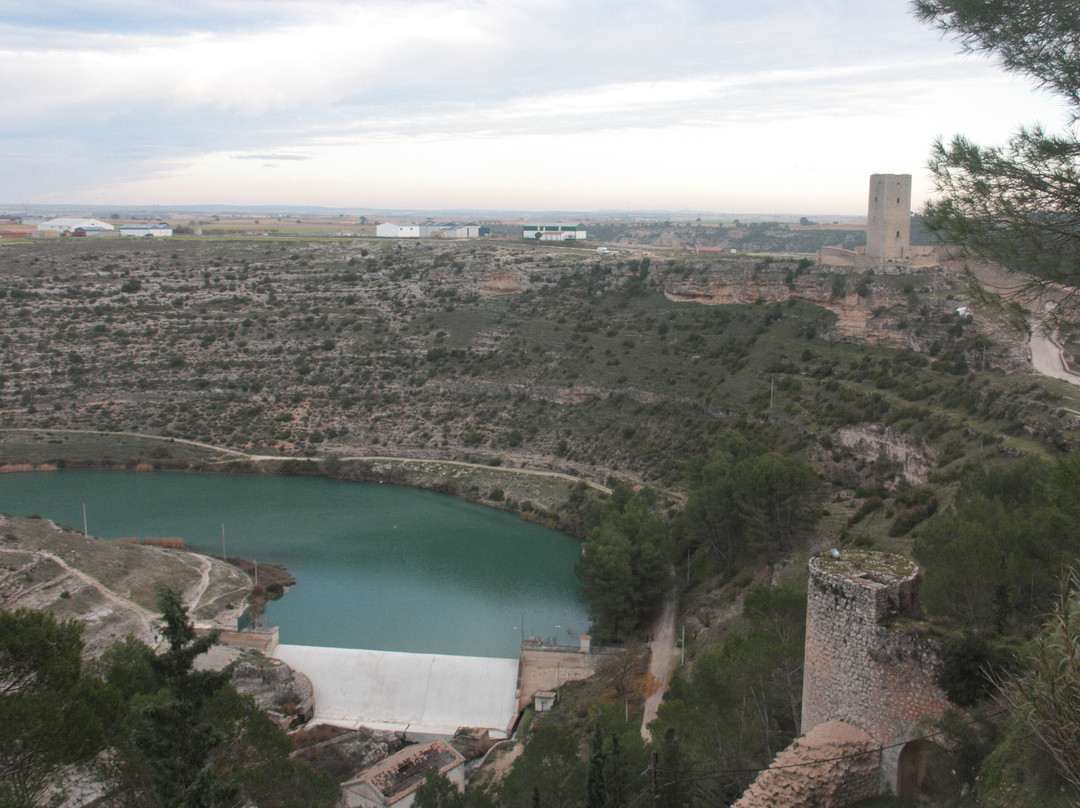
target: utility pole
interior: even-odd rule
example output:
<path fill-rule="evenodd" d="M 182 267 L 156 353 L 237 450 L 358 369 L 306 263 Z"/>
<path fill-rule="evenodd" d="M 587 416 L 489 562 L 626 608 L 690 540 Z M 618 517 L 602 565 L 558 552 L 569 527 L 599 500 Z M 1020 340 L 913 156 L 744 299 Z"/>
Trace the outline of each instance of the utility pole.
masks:
<path fill-rule="evenodd" d="M 651 786 L 652 804 L 653 808 L 657 808 L 658 802 L 658 774 L 657 770 L 658 758 L 658 752 L 653 750 L 651 762 Z"/>
<path fill-rule="evenodd" d="M 87 527 L 87 521 L 86 506 L 83 502 L 82 507 L 84 527 L 84 538 L 88 538 Z"/>
<path fill-rule="evenodd" d="M 222 559 L 223 561 L 227 560 L 226 550 L 225 535 L 225 528 L 223 522 L 221 526 L 222 540 Z"/>

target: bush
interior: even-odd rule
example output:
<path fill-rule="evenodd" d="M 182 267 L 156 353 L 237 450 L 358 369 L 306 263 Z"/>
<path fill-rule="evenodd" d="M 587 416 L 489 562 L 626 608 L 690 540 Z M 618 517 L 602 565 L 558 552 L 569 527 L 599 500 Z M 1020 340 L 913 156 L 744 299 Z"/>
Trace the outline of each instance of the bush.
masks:
<path fill-rule="evenodd" d="M 989 643 L 980 635 L 967 633 L 961 638 L 944 642 L 941 654 L 942 665 L 937 675 L 937 683 L 953 703 L 961 707 L 970 707 L 985 699 L 990 694 L 992 683 L 993 655 Z"/>

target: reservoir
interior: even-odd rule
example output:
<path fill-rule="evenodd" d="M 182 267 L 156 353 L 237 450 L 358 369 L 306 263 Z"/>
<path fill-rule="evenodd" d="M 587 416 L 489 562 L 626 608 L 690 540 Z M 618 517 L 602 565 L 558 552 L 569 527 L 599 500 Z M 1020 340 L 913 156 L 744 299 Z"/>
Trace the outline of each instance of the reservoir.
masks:
<path fill-rule="evenodd" d="M 82 531 L 82 504 L 86 504 L 89 535 L 110 539 L 126 537 L 182 537 L 191 549 L 221 555 L 223 523 L 227 555 L 286 566 L 298 581 L 280 601 L 271 603 L 265 616 L 279 627 L 282 644 L 515 658 L 523 635 L 572 644 L 589 629 L 586 610 L 578 599 L 579 584 L 572 570 L 582 546 L 578 540 L 507 513 L 419 489 L 312 478 L 153 472 L 64 470 L 0 475 L 0 510 L 19 516 L 37 515 Z"/>

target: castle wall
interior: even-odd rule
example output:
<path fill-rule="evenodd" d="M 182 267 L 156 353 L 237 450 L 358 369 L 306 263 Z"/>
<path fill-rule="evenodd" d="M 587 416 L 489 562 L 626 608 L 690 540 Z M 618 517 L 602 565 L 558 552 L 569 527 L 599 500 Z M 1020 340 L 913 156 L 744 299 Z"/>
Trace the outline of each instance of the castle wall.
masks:
<path fill-rule="evenodd" d="M 866 255 L 872 261 L 902 260 L 907 257 L 910 246 L 911 174 L 872 174 L 870 178 Z"/>

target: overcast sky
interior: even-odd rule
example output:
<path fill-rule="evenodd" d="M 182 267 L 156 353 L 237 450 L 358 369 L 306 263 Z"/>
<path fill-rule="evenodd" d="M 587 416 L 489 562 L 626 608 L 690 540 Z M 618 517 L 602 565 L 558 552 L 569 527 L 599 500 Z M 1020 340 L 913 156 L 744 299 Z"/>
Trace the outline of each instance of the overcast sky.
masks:
<path fill-rule="evenodd" d="M 1064 124 L 1063 108 L 1027 81 L 1008 76 L 983 58 L 958 55 L 958 46 L 912 19 L 905 0 L 217 0 L 98 0 L 0 0 L 0 203 L 281 204 L 413 209 L 472 208 L 544 210 L 651 209 L 811 214 L 865 212 L 869 173 L 912 173 L 916 208 L 931 190 L 925 164 L 932 139 L 963 132 L 984 143 L 1003 142 L 1020 123 Z"/>

